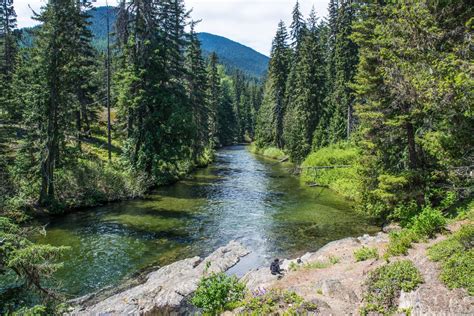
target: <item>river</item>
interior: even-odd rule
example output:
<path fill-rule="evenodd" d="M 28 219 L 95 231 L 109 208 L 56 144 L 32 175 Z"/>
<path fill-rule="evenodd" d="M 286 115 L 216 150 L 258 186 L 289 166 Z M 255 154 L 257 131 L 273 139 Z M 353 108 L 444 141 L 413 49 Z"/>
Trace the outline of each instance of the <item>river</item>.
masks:
<path fill-rule="evenodd" d="M 151 266 L 168 264 L 177 260 L 198 255 L 205 255 L 232 240 L 237 239 L 244 243 L 253 253 L 250 260 L 246 260 L 245 269 L 268 263 L 274 257 L 296 257 L 308 251 L 314 251 L 328 242 L 346 237 L 376 232 L 378 228 L 370 224 L 366 219 L 352 211 L 350 203 L 329 190 L 320 188 L 310 188 L 300 184 L 299 178 L 289 174 L 288 167 L 251 154 L 245 146 L 234 146 L 218 151 L 215 163 L 207 168 L 199 170 L 187 179 L 171 186 L 160 188 L 144 199 L 111 204 L 106 206 L 75 212 L 53 220 L 47 225 L 47 235 L 39 238 L 38 242 L 72 247 L 64 257 L 65 265 L 55 274 L 64 292 L 72 296 L 83 295 L 105 287 L 118 284 L 127 276 Z"/>

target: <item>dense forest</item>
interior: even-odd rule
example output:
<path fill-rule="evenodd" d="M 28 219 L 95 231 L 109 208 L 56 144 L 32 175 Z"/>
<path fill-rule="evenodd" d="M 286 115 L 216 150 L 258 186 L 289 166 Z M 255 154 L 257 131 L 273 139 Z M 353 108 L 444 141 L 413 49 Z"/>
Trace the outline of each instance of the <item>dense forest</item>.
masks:
<path fill-rule="evenodd" d="M 292 13 L 293 21 L 288 27 L 280 21 L 272 46 L 268 73 L 263 83 L 237 69 L 226 69 L 215 53 L 204 54 L 192 20 L 183 0 L 121 0 L 116 18 L 99 50 L 94 44 L 90 23 L 91 2 L 87 1 L 49 0 L 34 17 L 41 25 L 26 31 L 18 31 L 13 0 L 0 1 L 0 275 L 12 272 L 25 281 L 24 285 L 37 291 L 45 300 L 32 310 L 20 309 L 18 313 L 62 313 L 61 296 L 42 283 L 60 267 L 59 258 L 65 248 L 35 245 L 29 237 L 35 229 L 21 224 L 38 215 L 62 213 L 69 209 L 142 196 L 151 188 L 177 181 L 195 169 L 212 163 L 215 149 L 231 144 L 254 142 L 254 152 L 291 159 L 304 184 L 329 187 L 353 201 L 357 211 L 385 222 L 396 221 L 409 230 L 424 221 L 440 229 L 448 216 L 471 201 L 473 192 L 474 137 L 473 72 L 472 55 L 473 7 L 470 2 L 449 0 L 393 1 L 330 0 L 328 17 L 321 21 L 314 10 L 305 18 L 297 1 Z M 421 237 L 408 231 L 398 237 L 409 243 Z M 16 301 L 13 305 L 0 308 L 0 313 L 12 312 L 22 305 Z M 22 36 L 30 43 L 25 46 Z"/>
<path fill-rule="evenodd" d="M 470 197 L 472 193 L 472 179 L 469 175 L 474 159 L 474 135 L 472 63 L 472 6 L 462 1 L 421 1 L 409 4 L 402 1 L 387 2 L 341 1 L 331 0 L 329 7 L 329 15 L 326 21 L 318 21 L 314 11 L 305 20 L 297 3 L 293 11 L 293 21 L 288 31 L 282 21 L 273 42 L 270 66 L 261 107 L 257 117 L 256 134 L 257 150 L 272 147 L 287 153 L 294 162 L 303 164 L 303 178 L 309 181 L 323 181 L 356 200 L 359 208 L 370 215 L 398 220 L 406 220 L 427 205 L 435 207 L 451 202 Z M 316 172 L 317 167 L 340 165 L 341 169 Z M 338 175 L 331 180 L 331 173 Z"/>

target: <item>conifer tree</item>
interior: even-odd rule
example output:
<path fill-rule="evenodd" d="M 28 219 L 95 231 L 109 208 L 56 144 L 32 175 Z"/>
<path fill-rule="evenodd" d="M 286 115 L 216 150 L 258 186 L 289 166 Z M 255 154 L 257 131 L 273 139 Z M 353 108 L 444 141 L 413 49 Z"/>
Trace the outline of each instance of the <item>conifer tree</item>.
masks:
<path fill-rule="evenodd" d="M 209 114 L 209 124 L 210 138 L 214 146 L 219 146 L 229 143 L 223 139 L 226 137 L 222 137 L 221 133 L 225 134 L 226 133 L 221 131 L 222 125 L 222 121 L 226 121 L 224 116 L 220 117 L 222 112 L 220 110 L 222 101 L 221 80 L 220 76 L 218 72 L 218 59 L 217 55 L 214 51 L 210 56 L 207 68 L 207 91 Z M 232 112 L 232 109 L 227 109 Z"/>
<path fill-rule="evenodd" d="M 306 26 L 304 18 L 300 8 L 299 0 L 297 0 L 292 13 L 292 22 L 290 26 L 290 31 L 291 45 L 297 52 L 298 48 L 298 47 L 302 40 L 302 38 L 306 29 Z"/>
<path fill-rule="evenodd" d="M 2 115 L 2 111 L 8 119 L 18 119 L 19 114 L 16 110 L 12 102 L 12 88 L 11 86 L 13 77 L 17 48 L 16 19 L 16 14 L 13 5 L 13 0 L 1 0 L 0 3 L 0 84 L 0 118 Z"/>
<path fill-rule="evenodd" d="M 211 123 L 210 116 L 212 112 L 209 107 L 210 106 L 207 91 L 207 74 L 201 50 L 200 43 L 194 30 L 194 22 L 191 27 L 189 46 L 187 48 L 186 60 L 187 72 L 187 91 L 189 100 L 193 114 L 193 124 L 196 131 L 193 142 L 193 159 L 197 160 L 206 148 L 214 147 L 214 132 L 216 131 L 211 132 L 210 123 Z"/>
<path fill-rule="evenodd" d="M 286 107 L 285 104 L 285 94 L 287 83 L 290 59 L 290 49 L 288 43 L 288 34 L 284 22 L 281 21 L 278 26 L 278 29 L 272 45 L 271 59 L 269 69 L 268 78 L 265 87 L 262 105 L 258 114 L 256 134 L 258 140 L 257 145 L 262 147 L 267 146 L 276 146 L 279 148 L 284 148 L 283 139 L 283 124 Z"/>
<path fill-rule="evenodd" d="M 295 77 L 294 87 L 291 90 L 293 95 L 285 117 L 285 148 L 293 161 L 300 162 L 308 155 L 312 147 L 314 131 L 322 116 L 324 104 L 325 82 L 324 64 L 322 47 L 320 46 L 319 31 L 315 13 L 313 10 L 308 24 L 309 28 L 303 37 L 300 47 L 299 59 L 294 67 Z"/>

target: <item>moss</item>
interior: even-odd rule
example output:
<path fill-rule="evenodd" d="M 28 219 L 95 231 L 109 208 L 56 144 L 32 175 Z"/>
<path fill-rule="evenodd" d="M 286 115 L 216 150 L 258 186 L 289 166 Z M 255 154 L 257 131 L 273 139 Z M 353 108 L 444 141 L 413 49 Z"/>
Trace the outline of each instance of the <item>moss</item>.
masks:
<path fill-rule="evenodd" d="M 383 314 L 391 314 L 396 311 L 397 301 L 401 291 L 409 292 L 417 288 L 423 281 L 420 273 L 411 261 L 405 260 L 385 265 L 376 269 L 369 274 L 365 284 L 366 288 L 366 292 L 364 296 L 364 305 L 361 309 L 361 315 L 367 315 L 372 312 Z"/>
<path fill-rule="evenodd" d="M 328 187 L 347 198 L 357 200 L 359 196 L 359 187 L 357 177 L 356 161 L 358 156 L 358 150 L 353 146 L 346 143 L 341 143 L 320 149 L 308 156 L 301 166 L 302 170 L 300 177 L 301 181 L 307 184 L 316 184 Z M 346 166 L 344 167 L 329 169 L 317 169 L 317 167 L 328 167 L 331 166 Z"/>
<path fill-rule="evenodd" d="M 378 252 L 376 248 L 372 248 L 366 247 L 365 246 L 361 248 L 354 251 L 354 256 L 357 262 L 364 261 L 370 259 L 378 259 Z"/>
<path fill-rule="evenodd" d="M 464 288 L 468 291 L 470 295 L 474 295 L 474 225 L 466 225 L 458 232 L 454 234 L 447 239 L 431 247 L 428 251 L 428 256 L 431 260 L 436 261 L 441 263 L 441 267 L 440 280 L 444 283 L 451 289 L 456 288 Z"/>

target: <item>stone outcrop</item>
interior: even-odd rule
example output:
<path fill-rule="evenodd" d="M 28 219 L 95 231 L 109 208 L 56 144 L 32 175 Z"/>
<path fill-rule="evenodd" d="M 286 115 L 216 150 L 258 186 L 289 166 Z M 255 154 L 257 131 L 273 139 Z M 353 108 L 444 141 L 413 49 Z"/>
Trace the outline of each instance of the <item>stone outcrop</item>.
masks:
<path fill-rule="evenodd" d="M 144 283 L 114 295 L 96 304 L 89 306 L 85 304 L 71 312 L 71 315 L 182 315 L 193 314 L 197 311 L 189 302 L 189 297 L 197 288 L 199 280 L 206 274 L 214 272 L 224 272 L 233 266 L 243 257 L 250 252 L 239 243 L 234 241 L 225 246 L 220 248 L 204 259 L 196 257 L 179 261 L 164 267 L 149 274 Z"/>

